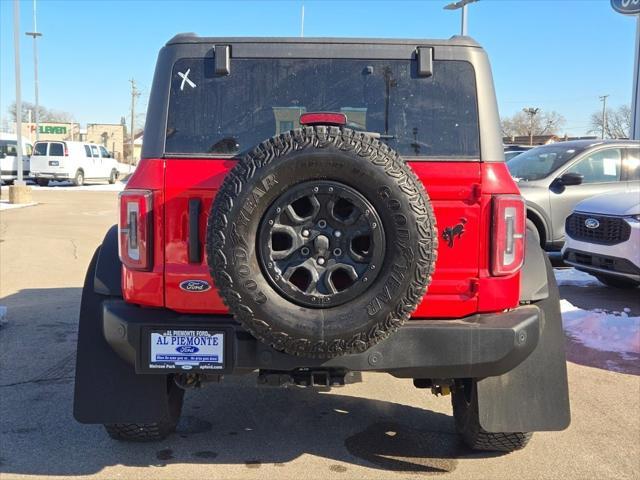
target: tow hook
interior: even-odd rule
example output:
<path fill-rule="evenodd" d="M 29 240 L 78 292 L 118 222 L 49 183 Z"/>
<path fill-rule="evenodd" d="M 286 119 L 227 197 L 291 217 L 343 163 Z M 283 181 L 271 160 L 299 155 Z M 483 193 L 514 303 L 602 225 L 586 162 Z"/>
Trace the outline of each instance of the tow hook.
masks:
<path fill-rule="evenodd" d="M 450 385 L 446 384 L 442 385 L 436 385 L 431 387 L 431 392 L 436 396 L 445 396 L 450 395 L 451 391 L 451 389 Z"/>
<path fill-rule="evenodd" d="M 222 375 L 207 375 L 192 373 L 176 373 L 173 378 L 176 385 L 184 390 L 189 389 L 196 388 L 196 389 L 201 387 L 203 383 L 216 382 L 220 382 L 222 379 Z"/>
<path fill-rule="evenodd" d="M 434 380 L 432 379 L 422 379 L 418 378 L 413 380 L 414 385 L 416 388 L 425 389 L 430 388 L 433 395 L 438 396 L 445 396 L 450 394 L 453 383 L 453 380 L 441 379 Z"/>

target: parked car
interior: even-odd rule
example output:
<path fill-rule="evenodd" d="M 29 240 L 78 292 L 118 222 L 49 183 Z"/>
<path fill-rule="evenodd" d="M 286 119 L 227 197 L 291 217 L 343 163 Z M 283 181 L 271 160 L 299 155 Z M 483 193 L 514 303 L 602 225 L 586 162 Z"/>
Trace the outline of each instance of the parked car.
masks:
<path fill-rule="evenodd" d="M 118 177 L 117 163 L 110 153 L 104 146 L 91 143 L 68 141 L 40 141 L 35 143 L 31 164 L 31 175 L 40 187 L 48 185 L 50 180 L 71 180 L 75 185 L 80 186 L 84 184 L 86 180 L 99 180 L 114 183 Z"/>
<path fill-rule="evenodd" d="M 603 194 L 590 198 L 579 203 L 572 214 L 567 218 L 565 227 L 567 240 L 562 250 L 564 262 L 595 276 L 604 284 L 622 288 L 633 288 L 640 285 L 640 189 L 630 189 L 624 192 Z"/>
<path fill-rule="evenodd" d="M 0 176 L 2 183 L 11 184 L 17 179 L 18 175 L 17 142 L 17 136 L 14 134 L 0 134 Z M 22 162 L 23 178 L 26 179 L 29 177 L 30 167 L 30 159 L 32 151 L 32 145 L 27 139 L 22 138 Z"/>
<path fill-rule="evenodd" d="M 335 387 L 356 379 L 361 371 L 385 372 L 442 395 L 451 393 L 456 428 L 473 449 L 509 451 L 524 447 L 533 431 L 563 430 L 570 423 L 567 378 L 558 292 L 551 266 L 540 246 L 525 236 L 525 205 L 504 163 L 498 112 L 488 59 L 478 44 L 467 36 L 443 40 L 404 40 L 205 38 L 187 34 L 176 36 L 160 51 L 147 111 L 142 159 L 120 196 L 120 223 L 109 230 L 88 268 L 79 319 L 74 414 L 79 422 L 103 424 L 109 435 L 118 440 L 160 440 L 176 428 L 185 390 L 230 376 L 257 372 L 258 384 Z"/>
<path fill-rule="evenodd" d="M 512 159 L 507 165 L 526 201 L 527 207 L 527 228 L 546 250 L 560 250 L 565 240 L 565 220 L 579 202 L 595 195 L 608 192 L 625 192 L 631 185 L 640 186 L 640 142 L 617 140 L 596 141 L 590 140 L 576 140 L 537 147 Z"/>
<path fill-rule="evenodd" d="M 504 145 L 504 151 L 505 161 L 509 161 L 516 156 L 531 149 L 534 148 L 530 146 L 516 145 Z"/>

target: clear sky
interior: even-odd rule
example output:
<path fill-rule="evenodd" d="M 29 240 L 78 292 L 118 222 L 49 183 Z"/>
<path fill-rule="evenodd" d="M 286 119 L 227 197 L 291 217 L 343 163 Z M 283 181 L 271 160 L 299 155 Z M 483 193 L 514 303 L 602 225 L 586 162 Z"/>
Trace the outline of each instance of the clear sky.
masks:
<path fill-rule="evenodd" d="M 189 1 L 149 0 L 143 1 L 37 0 L 38 28 L 44 34 L 39 41 L 40 75 L 40 103 L 49 108 L 71 112 L 80 123 L 118 123 L 122 115 L 129 118 L 130 78 L 135 78 L 142 93 L 139 110 L 145 110 L 158 49 L 178 31 L 211 36 L 300 36 L 301 5 L 305 6 L 305 36 L 445 38 L 460 32 L 460 13 L 442 10 L 448 0 L 410 1 L 310 1 Z M 469 7 L 469 34 L 485 47 L 491 57 L 501 115 L 510 115 L 529 105 L 557 111 L 566 118 L 565 130 L 570 134 L 584 134 L 588 128 L 590 114 L 601 109 L 600 95 L 609 94 L 608 103 L 614 107 L 630 103 L 635 35 L 635 18 L 624 16 L 613 11 L 608 0 L 481 0 Z M 4 119 L 15 96 L 12 18 L 13 0 L 0 0 L 0 116 Z M 21 33 L 23 100 L 34 101 L 32 39 Z M 21 1 L 21 32 L 32 31 L 32 0 Z"/>

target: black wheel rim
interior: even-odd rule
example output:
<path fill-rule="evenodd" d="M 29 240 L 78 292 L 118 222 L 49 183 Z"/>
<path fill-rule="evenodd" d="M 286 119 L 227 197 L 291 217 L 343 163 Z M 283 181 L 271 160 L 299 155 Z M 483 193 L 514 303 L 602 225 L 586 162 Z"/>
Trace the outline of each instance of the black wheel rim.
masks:
<path fill-rule="evenodd" d="M 275 288 L 287 299 L 299 305 L 321 308 L 333 307 L 354 299 L 371 285 L 381 270 L 385 249 L 384 230 L 378 214 L 368 200 L 356 190 L 342 183 L 327 181 L 301 183 L 292 187 L 272 204 L 261 221 L 258 234 L 258 254 L 261 267 Z"/>

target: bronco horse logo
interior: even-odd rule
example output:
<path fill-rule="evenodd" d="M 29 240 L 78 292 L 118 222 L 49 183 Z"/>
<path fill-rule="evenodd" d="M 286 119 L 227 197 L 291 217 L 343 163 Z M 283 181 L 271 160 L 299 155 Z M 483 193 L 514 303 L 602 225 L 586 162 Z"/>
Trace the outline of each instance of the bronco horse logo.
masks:
<path fill-rule="evenodd" d="M 446 227 L 442 234 L 443 239 L 445 240 L 450 248 L 454 246 L 454 240 L 461 237 L 464 232 L 464 226 L 467 222 L 467 218 L 461 218 L 459 223 L 453 227 Z"/>

